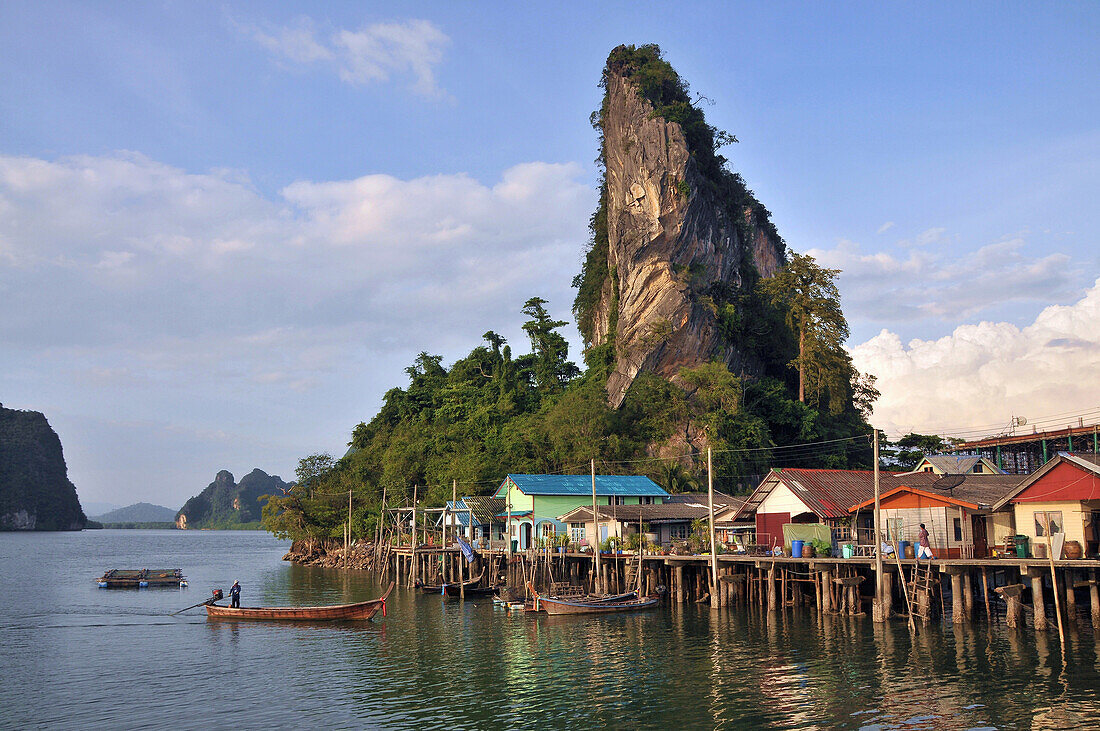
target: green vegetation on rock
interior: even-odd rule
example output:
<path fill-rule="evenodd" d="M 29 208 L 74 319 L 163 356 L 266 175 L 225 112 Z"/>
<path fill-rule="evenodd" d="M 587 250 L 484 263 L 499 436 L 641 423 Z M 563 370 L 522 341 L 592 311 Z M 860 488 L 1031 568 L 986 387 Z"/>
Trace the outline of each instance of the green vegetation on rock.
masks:
<path fill-rule="evenodd" d="M 81 530 L 88 520 L 82 511 L 74 485 L 69 481 L 60 439 L 40 412 L 8 409 L 0 405 L 0 530 Z"/>

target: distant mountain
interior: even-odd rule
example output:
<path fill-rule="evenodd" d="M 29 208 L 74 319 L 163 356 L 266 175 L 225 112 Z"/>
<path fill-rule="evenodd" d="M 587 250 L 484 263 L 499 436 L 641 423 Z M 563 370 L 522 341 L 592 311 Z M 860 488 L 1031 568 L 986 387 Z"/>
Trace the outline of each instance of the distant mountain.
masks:
<path fill-rule="evenodd" d="M 86 515 L 91 516 L 95 516 L 104 514 L 122 507 L 121 505 L 108 502 L 83 502 L 81 503 Z"/>
<path fill-rule="evenodd" d="M 198 495 L 189 499 L 175 516 L 177 527 L 182 529 L 215 528 L 257 527 L 261 518 L 262 507 L 260 497 L 266 495 L 280 495 L 291 487 L 278 476 L 269 475 L 258 469 L 254 469 L 237 484 L 231 472 L 224 470 L 217 473 L 215 480 Z"/>
<path fill-rule="evenodd" d="M 175 522 L 177 511 L 170 508 L 141 502 L 129 506 L 112 510 L 101 515 L 93 516 L 92 519 L 101 523 L 138 523 L 161 522 Z"/>
<path fill-rule="evenodd" d="M 60 440 L 41 412 L 6 409 L 0 405 L 0 530 L 82 530 L 88 521 L 81 508 L 74 485 L 69 481 Z"/>

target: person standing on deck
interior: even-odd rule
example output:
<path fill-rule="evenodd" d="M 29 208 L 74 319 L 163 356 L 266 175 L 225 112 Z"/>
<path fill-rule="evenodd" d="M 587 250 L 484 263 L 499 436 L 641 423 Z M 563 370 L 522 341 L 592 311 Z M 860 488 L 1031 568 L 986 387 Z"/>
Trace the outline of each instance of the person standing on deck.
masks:
<path fill-rule="evenodd" d="M 240 599 L 241 587 L 238 581 L 235 580 L 230 590 L 231 604 L 231 608 L 240 608 Z"/>
<path fill-rule="evenodd" d="M 929 534 L 926 529 L 925 524 L 921 523 L 919 532 L 918 533 L 918 539 L 917 558 L 920 559 L 922 558 L 933 559 L 934 557 L 930 548 L 929 539 Z"/>

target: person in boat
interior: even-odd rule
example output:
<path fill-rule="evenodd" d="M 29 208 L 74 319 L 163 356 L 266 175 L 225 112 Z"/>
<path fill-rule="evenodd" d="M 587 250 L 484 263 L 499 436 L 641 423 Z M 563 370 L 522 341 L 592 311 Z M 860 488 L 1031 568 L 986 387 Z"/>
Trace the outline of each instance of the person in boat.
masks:
<path fill-rule="evenodd" d="M 930 548 L 929 539 L 929 534 L 925 526 L 922 522 L 918 534 L 918 539 L 917 558 L 920 559 L 922 558 L 933 559 L 934 557 Z"/>
<path fill-rule="evenodd" d="M 238 581 L 235 580 L 230 590 L 231 608 L 240 608 L 240 599 L 241 587 Z"/>

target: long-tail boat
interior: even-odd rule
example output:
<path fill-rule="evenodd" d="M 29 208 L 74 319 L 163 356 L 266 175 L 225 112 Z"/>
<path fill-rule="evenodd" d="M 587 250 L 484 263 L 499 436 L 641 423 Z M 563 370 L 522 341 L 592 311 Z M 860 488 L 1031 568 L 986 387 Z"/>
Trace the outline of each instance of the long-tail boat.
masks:
<path fill-rule="evenodd" d="M 209 618 L 288 621 L 327 621 L 350 620 L 370 620 L 380 609 L 385 617 L 386 601 L 395 586 L 392 582 L 382 596 L 373 600 L 350 604 L 309 607 L 282 607 L 236 608 L 220 606 L 211 602 L 204 605 Z"/>
<path fill-rule="evenodd" d="M 418 580 L 416 586 L 422 593 L 433 594 L 446 594 L 452 596 L 456 596 L 460 595 L 460 583 L 448 584 L 424 584 Z M 461 582 L 461 587 L 464 587 L 466 593 L 471 593 L 474 589 L 481 581 L 485 572 L 484 567 L 481 572 L 475 577 Z M 492 593 L 497 587 L 490 587 L 487 591 L 474 593 Z"/>
<path fill-rule="evenodd" d="M 600 596 L 541 596 L 529 582 L 527 587 L 534 598 L 534 611 L 544 611 L 550 615 L 582 614 L 622 612 L 656 607 L 660 596 L 637 597 L 636 591 L 618 595 Z"/>

